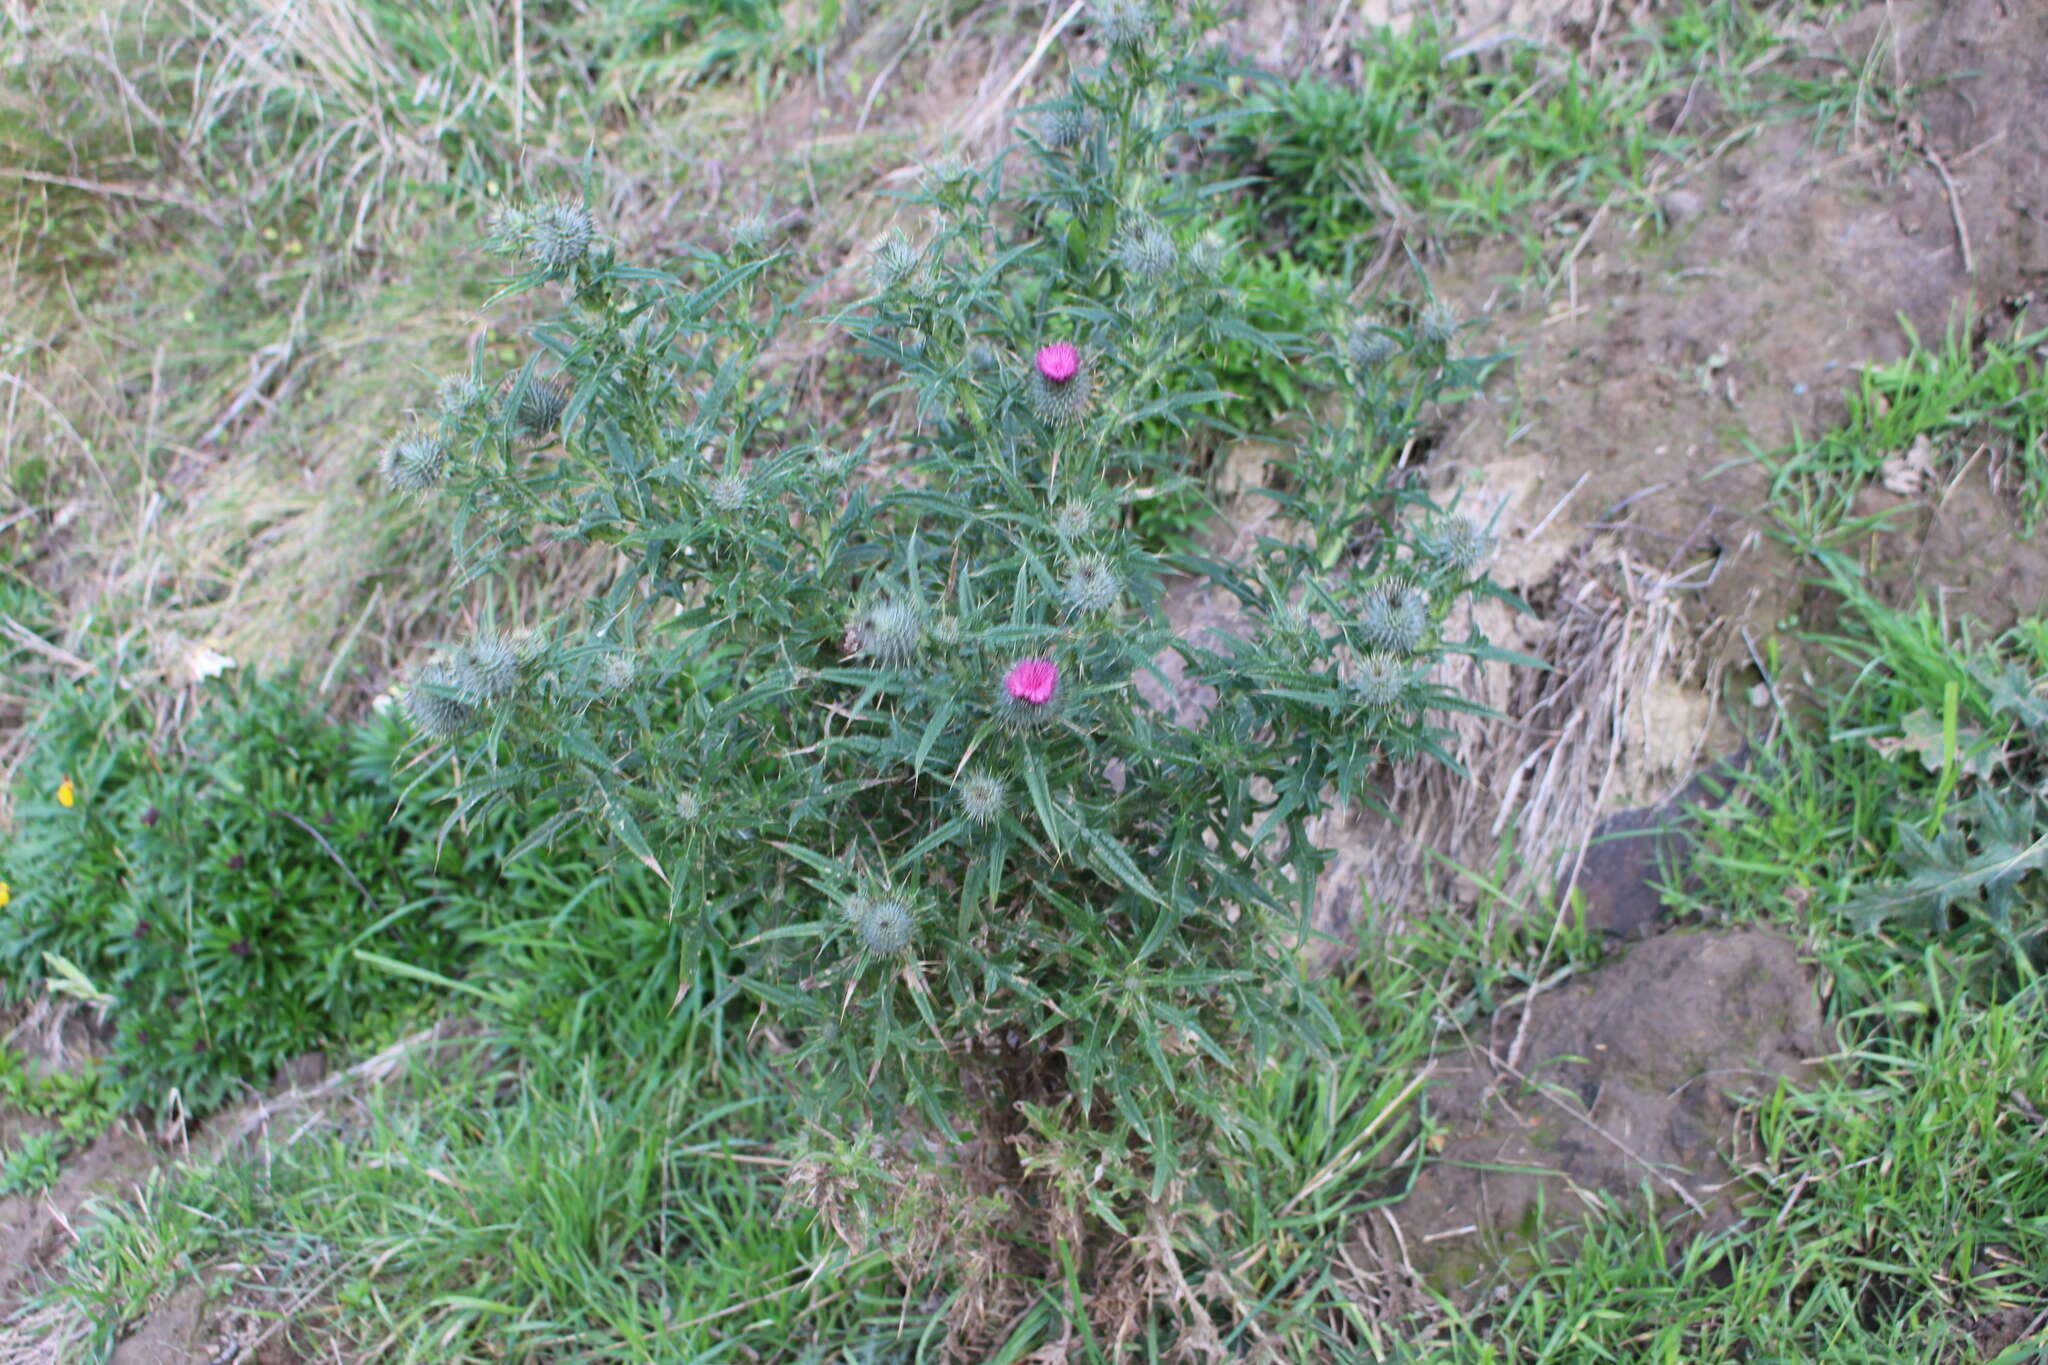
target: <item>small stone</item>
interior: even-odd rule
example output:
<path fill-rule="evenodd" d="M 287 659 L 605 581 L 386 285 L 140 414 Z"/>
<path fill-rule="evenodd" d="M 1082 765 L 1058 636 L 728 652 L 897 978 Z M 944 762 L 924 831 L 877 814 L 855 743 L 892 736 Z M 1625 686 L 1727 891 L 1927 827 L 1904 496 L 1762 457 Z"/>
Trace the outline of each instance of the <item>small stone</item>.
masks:
<path fill-rule="evenodd" d="M 1703 198 L 1697 193 L 1682 189 L 1674 189 L 1660 197 L 1659 207 L 1668 225 L 1675 228 L 1695 219 L 1704 211 L 1705 205 Z"/>

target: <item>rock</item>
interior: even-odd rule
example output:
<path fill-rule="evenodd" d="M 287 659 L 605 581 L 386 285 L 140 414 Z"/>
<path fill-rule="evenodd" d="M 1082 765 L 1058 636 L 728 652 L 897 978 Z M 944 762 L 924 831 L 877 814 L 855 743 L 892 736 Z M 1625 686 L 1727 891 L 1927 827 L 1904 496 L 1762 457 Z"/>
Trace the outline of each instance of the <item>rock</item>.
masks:
<path fill-rule="evenodd" d="M 1427 1103 L 1449 1138 L 1420 1171 L 1406 1199 L 1384 1211 L 1398 1225 L 1410 1265 L 1435 1289 L 1469 1304 L 1496 1278 L 1526 1270 L 1552 1234 L 1600 1210 L 1602 1197 L 1640 1206 L 1645 1195 L 1678 1213 L 1673 1239 L 1733 1221 L 1739 1195 L 1727 1157 L 1739 1164 L 1750 1135 L 1741 1114 L 1746 1098 L 1767 1096 L 1781 1083 L 1810 1084 L 1816 1059 L 1831 1051 L 1811 973 L 1791 941 L 1747 929 L 1668 934 L 1643 943 L 1618 962 L 1533 1002 L 1518 1065 L 1506 1064 L 1520 1019 L 1503 1015 L 1488 1042 L 1436 1061 Z"/>
<path fill-rule="evenodd" d="M 1683 189 L 1673 189 L 1659 198 L 1659 207 L 1668 225 L 1675 229 L 1699 217 L 1706 207 L 1703 197 L 1695 192 Z"/>
<path fill-rule="evenodd" d="M 1699 774 L 1675 796 L 1660 805 L 1624 811 L 1603 819 L 1587 842 L 1570 886 L 1584 897 L 1586 924 L 1613 938 L 1627 938 L 1648 931 L 1666 910 L 1661 887 L 1677 876 L 1699 823 L 1698 810 L 1720 805 L 1751 756 L 1746 744 L 1737 754 Z"/>

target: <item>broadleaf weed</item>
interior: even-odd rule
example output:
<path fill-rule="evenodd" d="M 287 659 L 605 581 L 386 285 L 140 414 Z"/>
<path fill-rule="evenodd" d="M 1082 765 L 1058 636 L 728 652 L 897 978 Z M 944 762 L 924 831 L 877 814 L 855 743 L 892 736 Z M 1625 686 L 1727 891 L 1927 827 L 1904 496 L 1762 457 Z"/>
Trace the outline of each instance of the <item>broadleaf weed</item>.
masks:
<path fill-rule="evenodd" d="M 1444 654 L 1486 647 L 1453 624 L 1465 595 L 1484 586 L 1485 533 L 1444 519 L 1400 462 L 1434 411 L 1473 387 L 1493 359 L 1464 354 L 1457 317 L 1436 301 L 1381 300 L 1369 356 L 1338 317 L 1317 338 L 1273 333 L 1227 282 L 1207 201 L 1165 166 L 1231 74 L 1169 16 L 1129 3 L 1094 16 L 1106 54 L 1049 107 L 1027 112 L 1009 156 L 933 169 L 869 258 L 870 295 L 829 319 L 888 377 L 866 402 L 893 417 L 903 448 L 870 477 L 871 445 L 838 449 L 800 431 L 768 355 L 795 308 L 768 293 L 770 256 L 747 244 L 689 250 L 667 268 L 628 265 L 595 229 L 532 249 L 532 210 L 510 216 L 496 244 L 516 269 L 507 291 L 557 290 L 563 301 L 513 388 L 543 374 L 568 396 L 544 450 L 477 405 L 443 406 L 441 475 L 474 582 L 493 576 L 509 550 L 547 540 L 611 545 L 616 569 L 603 591 L 548 626 L 488 688 L 464 682 L 464 661 L 497 652 L 466 642 L 417 672 L 407 708 L 427 749 L 416 772 L 451 772 L 449 826 L 497 816 L 548 829 L 598 827 L 660 883 L 686 975 L 715 960 L 715 1001 L 787 1051 L 824 1151 L 869 1152 L 875 1134 L 990 1135 L 1043 1196 L 1038 1212 L 1088 1256 L 1130 1255 L 1118 1238 L 1077 1246 L 1082 1230 L 1142 1227 L 1145 1209 L 1253 1138 L 1223 1099 L 1249 1063 L 1334 1037 L 1297 956 L 1320 854 L 1309 824 L 1338 802 L 1374 802 L 1387 763 L 1443 752 L 1432 712 L 1465 702 L 1433 679 Z M 1195 438 L 1249 420 L 1285 454 L 1270 494 L 1282 517 L 1236 562 L 1159 554 L 1120 515 L 1159 487 L 1186 483 Z M 1194 572 L 1239 601 L 1251 629 L 1231 642 L 1178 637 L 1163 605 L 1173 575 Z M 1288 428 L 1233 401 L 1214 359 L 1233 345 L 1290 358 Z M 1139 691 L 1169 657 L 1208 701 L 1200 719 L 1179 721 Z M 639 932 L 598 922 L 577 929 L 590 940 Z M 943 1177 L 973 1185 L 971 1172 L 933 1156 Z M 818 1189 L 860 1179 L 858 1161 Z"/>

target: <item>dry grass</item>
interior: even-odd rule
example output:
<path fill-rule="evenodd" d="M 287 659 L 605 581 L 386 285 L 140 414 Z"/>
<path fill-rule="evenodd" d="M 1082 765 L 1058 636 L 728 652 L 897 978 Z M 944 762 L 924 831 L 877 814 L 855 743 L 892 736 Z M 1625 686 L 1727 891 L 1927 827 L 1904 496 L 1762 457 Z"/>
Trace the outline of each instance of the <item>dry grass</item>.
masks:
<path fill-rule="evenodd" d="M 72 1300 L 54 1300 L 34 1307 L 0 1325 L 0 1365 L 64 1365 L 78 1359 L 93 1334 L 93 1325 L 85 1309 Z"/>
<path fill-rule="evenodd" d="M 725 221 L 764 207 L 829 297 L 848 296 L 862 247 L 895 211 L 885 192 L 943 145 L 993 145 L 1065 22 L 977 11 L 958 22 L 926 7 L 885 6 L 830 52 L 815 81 L 777 73 L 769 89 L 702 85 L 697 56 L 628 62 L 569 92 L 532 32 L 533 64 L 514 60 L 519 0 L 475 0 L 431 25 L 377 0 L 219 0 L 26 7 L 12 0 L 8 10 L 35 61 L 12 77 L 0 143 L 24 161 L 24 174 L 0 183 L 14 247 L 0 271 L 0 311 L 14 320 L 0 362 L 0 434 L 11 454 L 0 484 L 0 545 L 57 604 L 50 644 L 72 651 L 112 616 L 134 622 L 162 679 L 199 646 L 257 668 L 305 662 L 310 681 L 372 691 L 428 640 L 461 629 L 442 609 L 449 554 L 421 518 L 370 485 L 375 452 L 437 372 L 460 364 L 478 334 L 511 335 L 519 315 L 483 320 L 466 310 L 488 270 L 466 246 L 500 175 L 548 191 L 584 182 L 627 250 L 653 255 L 682 240 L 720 239 Z M 511 588 L 514 615 L 541 615 L 584 596 L 610 566 L 593 556 L 528 559 Z M 791 334 L 779 359 L 821 410 L 834 401 L 822 375 L 832 336 L 819 327 Z"/>
<path fill-rule="evenodd" d="M 1323 836 L 1341 859 L 1322 900 L 1331 930 L 1347 929 L 1354 896 L 1388 915 L 1489 898 L 1509 908 L 1569 887 L 1598 821 L 1618 810 L 1662 800 L 1688 781 L 1712 729 L 1710 698 L 1719 694 L 1719 676 L 1686 598 L 1691 575 L 1669 574 L 1643 564 L 1610 536 L 1592 536 L 1575 544 L 1533 583 L 1519 584 L 1535 615 L 1521 618 L 1499 603 L 1481 604 L 1475 611 L 1488 638 L 1542 660 L 1543 670 L 1461 658 L 1446 661 L 1441 681 L 1498 714 L 1451 716 L 1451 751 L 1467 771 L 1463 776 L 1431 762 L 1399 765 L 1384 796 L 1401 813 L 1400 824 L 1362 812 L 1332 823 Z M 1400 927 L 1391 917 L 1371 927 L 1384 933 Z"/>

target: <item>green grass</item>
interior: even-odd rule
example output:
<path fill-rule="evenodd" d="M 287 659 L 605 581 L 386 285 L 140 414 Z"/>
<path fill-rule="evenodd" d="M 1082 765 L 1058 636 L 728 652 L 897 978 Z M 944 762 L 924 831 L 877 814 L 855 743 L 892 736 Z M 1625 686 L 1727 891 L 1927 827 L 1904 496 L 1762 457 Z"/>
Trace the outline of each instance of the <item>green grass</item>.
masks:
<path fill-rule="evenodd" d="M 1805 665 L 1824 682 L 1761 769 L 1737 783 L 1742 802 L 1707 817 L 1712 842 L 1691 869 L 1702 885 L 1687 901 L 1735 916 L 1782 914 L 1782 898 L 1794 897 L 1814 919 L 1843 937 L 1942 945 L 1950 966 L 1980 990 L 2038 995 L 2048 897 L 2035 871 L 2048 844 L 2024 859 L 2011 856 L 2048 832 L 2037 800 L 2047 709 L 2038 698 L 2048 671 L 2048 633 L 2036 617 L 1995 638 L 1922 605 L 1895 611 L 1870 599 L 1852 565 L 1834 555 L 1826 582 L 1839 604 L 1837 633 L 1805 638 Z M 1971 876 L 1969 870 L 1995 856 L 2003 868 L 1996 878 Z M 1948 867 L 1929 860 L 1929 842 L 1959 860 Z"/>
<path fill-rule="evenodd" d="M 1773 72 L 1770 83 L 1784 107 L 1810 126 L 1812 148 L 1828 147 L 1837 153 L 1890 142 L 1891 132 L 1910 112 L 1923 87 L 1902 77 L 1899 27 L 1888 10 L 1885 21 L 1871 29 L 1868 42 L 1860 51 L 1838 47 L 1834 52 L 1812 51 L 1801 54 L 1799 62 Z M 1823 1 L 1818 14 L 1824 16 L 1829 6 Z M 1898 157 L 1897 148 L 1888 148 L 1888 155 Z"/>
<path fill-rule="evenodd" d="M 668 1011 L 646 994 L 587 1033 L 509 1051 L 488 1042 L 454 1042 L 411 1059 L 402 1084 L 370 1092 L 362 1109 L 340 1112 L 263 1165 L 230 1160 L 155 1186 L 142 1202 L 111 1212 L 76 1254 L 78 1268 L 63 1293 L 111 1333 L 201 1266 L 301 1263 L 313 1302 L 294 1327 L 303 1343 L 343 1342 L 383 1360 L 441 1362 L 567 1355 L 623 1361 L 715 1359 L 758 1352 L 789 1360 L 813 1340 L 842 1345 L 904 1331 L 903 1304 L 891 1294 L 879 1251 L 848 1258 L 827 1244 L 815 1226 L 779 1215 L 784 1076 L 719 1047 L 714 1020 Z M 318 1249 L 317 1260 L 283 1254 L 295 1247 Z"/>
<path fill-rule="evenodd" d="M 60 1173 L 63 1158 L 68 1154 L 72 1144 L 62 1133 L 46 1131 L 19 1136 L 0 1160 L 0 1198 L 19 1195 L 34 1195 L 56 1181 Z"/>
<path fill-rule="evenodd" d="M 1613 1208 L 1572 1251 L 1515 1285 L 1500 1306 L 1451 1317 L 1441 1350 L 1421 1358 L 1465 1362 L 1538 1362 L 1757 1360 L 1820 1362 L 1931 1362 L 1979 1358 L 1969 1347 L 1968 1324 L 2010 1307 L 2038 1311 L 2048 1297 L 2048 1130 L 2021 1102 L 2048 1087 L 2048 1059 L 2035 1044 L 2039 1018 L 2008 1005 L 1986 1004 L 1943 992 L 1939 970 L 1909 958 L 1893 962 L 1875 982 L 1877 1001 L 1839 1021 L 1849 1035 L 1872 1035 L 1834 1061 L 1839 1078 L 1812 1092 L 1782 1094 L 1755 1114 L 1763 1156 L 1748 1174 L 1754 1198 L 1738 1227 L 1683 1242 L 1644 1208 Z M 1998 1360 L 2017 1365 L 2048 1341 L 2040 1330 Z"/>
<path fill-rule="evenodd" d="M 10 884 L 9 904 L 0 908 L 0 1001 L 28 1004 L 54 979 L 96 1007 L 125 1103 L 161 1110 L 174 1093 L 183 1112 L 202 1115 L 304 1051 L 359 1043 L 394 1031 L 431 999 L 421 984 L 378 969 L 376 959 L 397 959 L 430 973 L 460 972 L 478 926 L 489 919 L 490 882 L 449 875 L 434 855 L 436 814 L 428 804 L 392 816 L 398 784 L 391 769 L 406 736 L 393 718 L 340 726 L 312 708 L 296 686 L 235 675 L 214 684 L 199 713 L 172 742 L 135 678 L 134 662 L 108 653 L 91 684 L 56 690 L 36 728 L 36 747 L 18 777 L 12 829 L 0 833 L 0 873 Z M 489 829 L 477 826 L 475 854 L 493 847 Z"/>
<path fill-rule="evenodd" d="M 316 681 L 340 653 L 383 674 L 397 661 L 383 645 L 446 566 L 448 553 L 403 503 L 367 497 L 381 431 L 364 429 L 364 418 L 402 373 L 408 381 L 465 363 L 462 319 L 428 302 L 423 280 L 335 282 L 329 264 L 250 241 L 230 243 L 203 229 L 196 240 L 139 240 L 119 264 L 13 278 L 0 344 L 19 352 L 19 391 L 6 427 L 11 456 L 0 469 L 0 560 L 57 599 L 52 638 L 62 642 L 81 617 L 61 607 L 77 581 L 59 566 L 84 554 L 120 619 L 207 643 L 248 666 L 319 656 Z M 444 270 L 458 243 L 434 236 L 411 255 L 423 274 Z"/>
<path fill-rule="evenodd" d="M 1864 368 L 1849 398 L 1846 424 L 1798 446 L 1773 466 L 1772 499 L 1798 505 L 1797 521 L 1809 543 L 1822 543 L 1860 527 L 1850 510 L 1863 490 L 1881 480 L 1902 491 L 1918 488 L 1934 499 L 1976 459 L 1986 459 L 1993 482 L 2019 507 L 2030 533 L 2048 504 L 2048 396 L 2040 354 L 2048 329 L 2029 330 L 2025 316 L 1996 331 L 1987 322 L 1981 342 L 1974 318 L 1967 314 L 1951 324 L 1938 345 L 1928 346 L 1903 319 L 1909 350 L 1898 362 Z"/>
<path fill-rule="evenodd" d="M 235 1154 L 161 1177 L 140 1200 L 104 1209 L 55 1293 L 110 1333 L 183 1285 L 225 1275 L 214 1292 L 233 1293 L 249 1265 L 291 1269 L 290 1296 L 311 1295 L 294 1328 L 304 1343 L 340 1342 L 380 1360 L 442 1362 L 552 1356 L 625 1361 L 935 1359 L 962 1284 L 944 1270 L 961 1247 L 946 1246 L 938 1271 L 899 1241 L 850 1246 L 833 1235 L 831 1219 L 783 1196 L 792 1163 L 856 1135 L 799 1131 L 798 1074 L 712 1002 L 708 977 L 678 999 L 674 940 L 659 916 L 635 922 L 580 915 L 502 927 L 489 1026 L 415 1049 L 388 1083 L 347 1088 L 328 1111 L 278 1117 L 299 1135 L 255 1164 Z M 1352 984 L 1372 989 L 1371 1005 L 1333 983 L 1339 1042 L 1332 1054 L 1291 1053 L 1247 1083 L 1233 1104 L 1247 1126 L 1277 1134 L 1214 1184 L 1188 1190 L 1161 1213 L 1182 1272 L 1211 1308 L 1236 1303 L 1245 1320 L 1223 1317 L 1226 1349 L 1264 1341 L 1295 1361 L 1376 1339 L 1347 1300 L 1337 1253 L 1359 1212 L 1384 1197 L 1396 1151 L 1415 1151 L 1415 1069 L 1437 1026 L 1434 985 L 1392 961 Z M 1030 1291 L 991 1358 L 1020 1360 L 1067 1337 L 1101 1332 L 1081 1309 L 1106 1285 L 1055 1275 Z M 1164 1360 L 1188 1325 L 1186 1307 L 1167 1296 L 1142 1307 L 1135 1359 Z M 1107 1361 L 1101 1340 L 1082 1359 Z"/>
<path fill-rule="evenodd" d="M 1717 136 L 1759 115 L 1776 92 L 1764 73 L 1795 55 L 1767 13 L 1721 4 L 1692 4 L 1657 26 L 1643 26 L 1609 43 L 1596 70 L 1575 54 L 1510 42 L 1504 51 L 1453 49 L 1446 34 L 1422 21 L 1399 35 L 1382 31 L 1362 42 L 1356 84 L 1307 75 L 1270 91 L 1270 110 L 1242 121 L 1225 140 L 1233 169 L 1256 178 L 1250 197 L 1254 219 L 1310 264 L 1349 276 L 1387 247 L 1387 230 L 1454 240 L 1508 234 L 1522 235 L 1528 268 L 1543 269 L 1553 223 L 1577 236 L 1585 222 L 1559 222 L 1563 216 L 1618 203 L 1624 218 L 1656 218 L 1655 189 Z"/>
<path fill-rule="evenodd" d="M 74 1145 L 90 1141 L 120 1112 L 117 1088 L 105 1065 L 89 1057 L 67 1069 L 43 1070 L 11 1047 L 0 1047 L 0 1114 L 19 1114 L 56 1123 L 56 1134 Z"/>
<path fill-rule="evenodd" d="M 82 557 L 120 612 L 158 635 L 205 641 L 245 663 L 326 654 L 337 641 L 380 676 L 404 660 L 447 575 L 446 552 L 404 507 L 364 496 L 393 412 L 387 396 L 429 388 L 436 373 L 468 365 L 470 320 L 448 307 L 450 278 L 474 279 L 474 302 L 489 290 L 468 264 L 481 219 L 511 194 L 577 192 L 590 176 L 621 187 L 622 232 L 699 231 L 653 202 L 702 176 L 717 185 L 689 203 L 713 221 L 837 192 L 869 166 L 797 167 L 809 148 L 724 171 L 718 153 L 811 67 L 841 22 L 836 0 L 782 7 L 741 0 L 645 0 L 593 7 L 478 0 L 430 9 L 375 0 L 325 0 L 280 11 L 239 0 L 176 7 L 129 1 L 40 5 L 18 34 L 27 55 L 0 76 L 0 217 L 10 229 L 0 289 L 0 561 L 63 592 Z M 545 592 L 575 565 L 538 565 L 522 587 Z"/>
<path fill-rule="evenodd" d="M 1281 1135 L 1216 1186 L 1184 1192 L 1170 1225 L 1189 1282 L 1222 1272 L 1256 1328 L 1225 1314 L 1226 1350 L 1263 1340 L 1285 1360 L 1521 1361 L 1765 1359 L 1949 1360 L 1969 1321 L 2048 1295 L 2048 1127 L 2028 1118 L 2024 1102 L 2048 1087 L 2048 1062 L 2032 1044 L 2037 1017 L 2018 1004 L 1972 997 L 1934 947 L 1832 936 L 1826 915 L 1759 891 L 1733 910 L 1820 935 L 1845 1048 L 1822 1086 L 1761 1103 L 1746 1217 L 1734 1229 L 1686 1242 L 1644 1207 L 1618 1206 L 1485 1310 L 1450 1310 L 1416 1334 L 1390 1332 L 1351 1300 L 1336 1252 L 1417 1149 L 1411 1077 L 1461 995 L 1461 962 L 1529 954 L 1532 940 L 1414 946 L 1370 967 L 1335 1001 L 1342 1036 L 1333 1062 L 1302 1054 L 1280 1059 L 1238 1098 L 1247 1123 Z M 272 1158 L 267 1177 L 245 1162 L 198 1168 L 106 1224 L 81 1250 L 69 1294 L 101 1314 L 130 1314 L 207 1265 L 301 1261 L 322 1292 L 301 1330 L 388 1350 L 387 1359 L 483 1360 L 538 1347 L 625 1360 L 695 1360 L 715 1342 L 772 1360 L 831 1359 L 854 1343 L 890 1344 L 891 1358 L 932 1360 L 941 1329 L 906 1306 L 947 1285 L 900 1285 L 880 1247 L 854 1258 L 817 1223 L 782 1206 L 791 1078 L 731 1027 L 689 1002 L 673 1013 L 659 930 L 601 968 L 597 951 L 536 930 L 506 930 L 538 955 L 506 970 L 560 1005 L 526 1027 L 423 1058 L 368 1102 L 363 1119 L 331 1122 Z M 1785 762 L 1752 795 L 1782 812 L 1767 841 L 1784 867 L 1840 841 L 1839 819 L 1808 815 L 1854 794 L 1811 766 Z M 1050 1286 L 994 1357 L 1017 1360 L 1087 1326 L 1072 1310 L 1078 1288 Z M 1755 887 L 1765 851 L 1723 838 L 1703 865 Z M 1134 1346 L 1136 1360 L 1166 1359 L 1186 1319 L 1160 1304 Z M 1858 764 L 1867 745 L 1839 745 Z M 1100 1341 L 1081 1358 L 1109 1359 Z"/>
<path fill-rule="evenodd" d="M 525 178 L 529 155 L 542 149 L 570 175 L 581 153 L 657 111 L 673 110 L 705 81 L 772 79 L 777 69 L 829 40 L 839 20 L 837 3 L 782 8 L 756 0 L 643 0 L 593 7 L 476 1 L 430 9 L 380 0 L 324 0 L 283 13 L 246 0 L 208 0 L 173 13 L 141 3 L 41 6 L 27 33 L 41 59 L 17 77 L 34 97 L 0 115 L 0 146 L 50 194 L 40 197 L 53 251 L 72 252 L 64 237 L 121 253 L 116 241 L 76 230 L 80 222 L 116 222 L 94 191 L 49 178 L 120 184 L 172 174 L 176 186 L 156 200 L 222 225 L 232 222 L 294 254 L 334 244 L 359 252 L 420 211 L 501 196 Z"/>
<path fill-rule="evenodd" d="M 1732 1228 L 1688 1239 L 1685 1214 L 1612 1200 L 1604 1216 L 1561 1228 L 1533 1273 L 1506 1282 L 1502 1298 L 1446 1311 L 1422 1348 L 1370 1358 L 1471 1362 L 1778 1360 L 1834 1362 L 1976 1360 L 1971 1325 L 2014 1313 L 2008 1334 L 2032 1330 L 1995 1359 L 2020 1365 L 2048 1343 L 2048 1120 L 2048 1056 L 2039 1047 L 2043 1000 L 2010 938 L 1985 931 L 1985 905 L 1964 901 L 1937 927 L 1915 919 L 1859 923 L 1857 904 L 1910 871 L 1912 846 L 1900 827 L 1933 828 L 1982 782 L 2031 781 L 2032 733 L 2009 710 L 2016 680 L 2048 677 L 2048 629 L 2035 620 L 1995 639 L 1921 608 L 1901 612 L 1876 604 L 1838 567 L 1830 583 L 1844 604 L 1834 633 L 1805 642 L 1806 668 L 1821 680 L 1804 692 L 1777 678 L 1793 710 L 1721 807 L 1702 812 L 1705 831 L 1685 870 L 1693 882 L 1666 888 L 1676 912 L 1715 922 L 1758 923 L 1795 936 L 1813 952 L 1840 1049 L 1812 1089 L 1783 1091 L 1752 1109 L 1758 1156 L 1743 1170 L 1744 1214 Z M 1531 940 L 1448 926 L 1431 935 L 1438 969 L 1452 986 L 1444 1007 L 1459 1018 L 1489 1011 L 1495 992 L 1530 978 Z M 2041 878 L 2016 883 L 2014 924 L 2045 922 Z"/>

